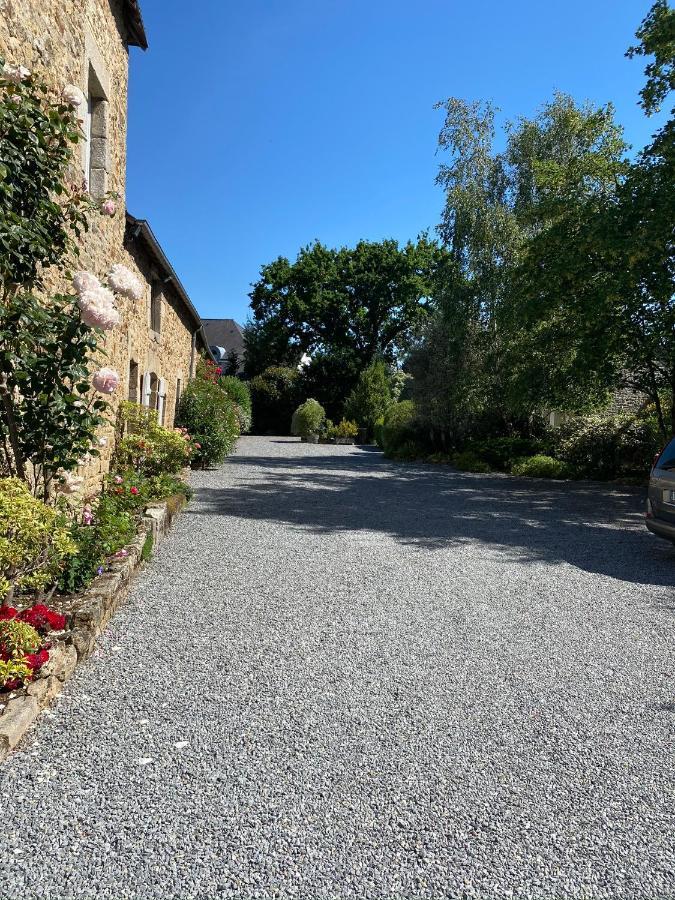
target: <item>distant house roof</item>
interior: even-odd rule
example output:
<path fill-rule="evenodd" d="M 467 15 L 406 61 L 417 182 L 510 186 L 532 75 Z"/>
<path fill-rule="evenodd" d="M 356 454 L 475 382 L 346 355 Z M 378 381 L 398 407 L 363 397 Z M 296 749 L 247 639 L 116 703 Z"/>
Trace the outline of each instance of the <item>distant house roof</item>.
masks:
<path fill-rule="evenodd" d="M 181 301 L 193 325 L 193 332 L 197 334 L 197 339 L 205 351 L 209 354 L 209 342 L 204 331 L 201 318 L 198 313 L 176 273 L 157 240 L 147 220 L 138 219 L 127 212 L 126 217 L 126 237 L 129 242 L 141 241 L 155 264 L 164 275 L 166 280 L 170 282 Z"/>
<path fill-rule="evenodd" d="M 215 356 L 217 356 L 213 348 L 220 348 L 221 352 L 219 361 L 223 361 L 234 352 L 239 357 L 240 367 L 243 362 L 245 353 L 244 334 L 242 327 L 233 319 L 203 319 L 202 321 L 208 342 Z"/>
<path fill-rule="evenodd" d="M 148 46 L 140 6 L 138 0 L 124 0 L 123 5 L 125 22 L 127 29 L 127 43 L 132 46 L 137 46 L 146 51 Z"/>

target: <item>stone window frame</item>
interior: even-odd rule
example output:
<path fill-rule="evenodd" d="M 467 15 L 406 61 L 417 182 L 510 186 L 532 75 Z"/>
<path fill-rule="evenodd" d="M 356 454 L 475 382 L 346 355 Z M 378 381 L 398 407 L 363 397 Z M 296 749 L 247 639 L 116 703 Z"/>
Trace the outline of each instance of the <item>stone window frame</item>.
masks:
<path fill-rule="evenodd" d="M 137 404 L 140 402 L 139 391 L 143 387 L 140 387 L 139 375 L 140 369 L 138 362 L 134 358 L 130 358 L 129 363 L 129 369 L 128 376 L 129 380 L 128 391 L 128 401 Z"/>
<path fill-rule="evenodd" d="M 85 36 L 85 59 L 83 83 L 87 106 L 84 112 L 84 124 L 85 140 L 82 145 L 82 164 L 89 193 L 96 199 L 102 199 L 109 191 L 109 177 L 111 168 L 109 130 L 109 114 L 110 80 L 105 63 L 93 37 L 87 28 Z"/>
<path fill-rule="evenodd" d="M 149 328 L 153 336 L 158 339 L 161 336 L 163 312 L 164 290 L 164 282 L 157 272 L 153 272 L 150 282 Z"/>

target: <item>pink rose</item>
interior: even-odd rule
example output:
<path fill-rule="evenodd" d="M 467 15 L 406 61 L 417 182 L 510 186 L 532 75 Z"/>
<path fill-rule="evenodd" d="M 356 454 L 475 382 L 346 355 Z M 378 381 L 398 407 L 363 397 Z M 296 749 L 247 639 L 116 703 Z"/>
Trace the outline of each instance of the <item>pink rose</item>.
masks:
<path fill-rule="evenodd" d="M 123 482 L 123 478 L 121 476 L 117 475 L 113 479 L 115 484 L 120 484 Z"/>
<path fill-rule="evenodd" d="M 101 209 L 101 214 L 112 217 L 116 211 L 116 204 L 112 199 L 108 199 L 102 204 Z"/>
<path fill-rule="evenodd" d="M 115 370 L 104 367 L 94 374 L 92 378 L 92 384 L 95 389 L 102 393 L 111 394 L 116 390 L 120 382 L 120 376 Z"/>

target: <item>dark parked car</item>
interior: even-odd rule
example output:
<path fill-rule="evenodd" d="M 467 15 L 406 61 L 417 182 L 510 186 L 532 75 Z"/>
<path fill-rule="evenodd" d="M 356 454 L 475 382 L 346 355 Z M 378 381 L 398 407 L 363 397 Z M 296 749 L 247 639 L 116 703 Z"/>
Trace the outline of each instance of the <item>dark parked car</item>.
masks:
<path fill-rule="evenodd" d="M 675 543 L 675 438 L 673 438 L 657 458 L 651 472 L 648 493 L 646 516 L 646 524 L 648 529 L 655 534 Z"/>

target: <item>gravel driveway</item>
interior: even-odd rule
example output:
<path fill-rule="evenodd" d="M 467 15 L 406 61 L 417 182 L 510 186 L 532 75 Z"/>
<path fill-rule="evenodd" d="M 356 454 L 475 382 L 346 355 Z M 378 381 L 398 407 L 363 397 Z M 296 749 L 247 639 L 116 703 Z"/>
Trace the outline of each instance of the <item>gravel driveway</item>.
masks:
<path fill-rule="evenodd" d="M 643 530 L 641 491 L 457 473 L 445 468 L 388 463 L 377 452 L 351 447 L 302 445 L 290 439 L 246 438 L 221 470 L 195 475 L 196 497 L 136 584 L 129 602 L 114 619 L 96 655 L 81 669 L 23 746 L 0 771 L 0 899 L 7 900 L 254 898 L 400 898 L 613 898 L 675 899 L 675 745 L 675 550 Z"/>

